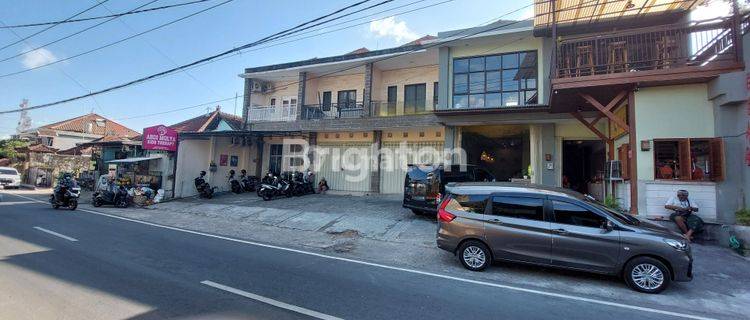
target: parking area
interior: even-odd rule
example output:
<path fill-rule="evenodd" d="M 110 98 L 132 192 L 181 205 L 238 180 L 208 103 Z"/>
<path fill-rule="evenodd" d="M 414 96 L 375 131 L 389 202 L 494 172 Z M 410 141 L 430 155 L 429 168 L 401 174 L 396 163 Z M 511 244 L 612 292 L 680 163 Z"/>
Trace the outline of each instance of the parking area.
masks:
<path fill-rule="evenodd" d="M 724 314 L 719 318 L 746 318 L 745 310 L 750 303 L 750 272 L 750 260 L 735 254 L 728 249 L 712 245 L 694 245 L 694 281 L 686 283 L 675 283 L 660 295 L 640 294 L 630 290 L 619 278 L 516 264 L 499 263 L 483 272 L 466 271 L 451 254 L 436 248 L 435 243 L 436 224 L 433 217 L 414 215 L 410 210 L 402 208 L 400 197 L 379 195 L 369 196 L 313 195 L 264 201 L 252 193 L 238 195 L 222 194 L 211 200 L 193 198 L 176 200 L 144 208 L 117 209 L 109 207 L 94 208 L 82 203 L 81 208 L 159 224 L 327 254 L 481 281 L 507 284 L 535 289 L 549 290 L 620 303 L 692 313 L 720 310 Z M 35 196 L 28 191 L 23 196 Z M 7 191 L 13 193 L 24 193 L 24 191 Z"/>

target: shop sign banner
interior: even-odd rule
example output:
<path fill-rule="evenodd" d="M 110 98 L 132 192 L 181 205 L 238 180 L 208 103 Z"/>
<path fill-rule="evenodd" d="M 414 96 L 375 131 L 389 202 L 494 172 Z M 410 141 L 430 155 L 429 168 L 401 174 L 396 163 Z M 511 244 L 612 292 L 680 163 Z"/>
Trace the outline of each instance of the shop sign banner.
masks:
<path fill-rule="evenodd" d="M 144 128 L 143 135 L 143 150 L 150 150 L 177 151 L 177 146 L 178 134 L 176 130 L 170 128 L 163 125 L 158 125 L 152 127 Z"/>

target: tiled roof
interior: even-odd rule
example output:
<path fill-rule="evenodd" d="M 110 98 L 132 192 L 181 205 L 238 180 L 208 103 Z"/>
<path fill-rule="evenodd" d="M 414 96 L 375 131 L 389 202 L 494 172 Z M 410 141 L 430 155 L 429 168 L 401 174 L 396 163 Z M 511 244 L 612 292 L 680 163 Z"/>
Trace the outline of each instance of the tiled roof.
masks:
<path fill-rule="evenodd" d="M 117 136 L 132 137 L 138 135 L 139 133 L 120 124 L 112 120 L 103 117 L 94 113 L 89 114 L 47 125 L 43 126 L 38 129 L 41 132 L 50 132 L 47 130 L 67 131 L 92 134 L 105 136 L 110 135 Z"/>
<path fill-rule="evenodd" d="M 77 146 L 72 148 L 71 148 L 57 152 L 57 154 L 64 155 L 91 155 L 92 153 L 92 147 L 90 146 Z"/>
<path fill-rule="evenodd" d="M 24 152 L 45 153 L 55 153 L 59 150 L 52 148 L 42 144 L 34 144 L 26 147 L 18 148 L 17 151 L 24 153 Z"/>
<path fill-rule="evenodd" d="M 348 53 L 347 54 L 347 55 L 352 54 L 358 54 L 367 53 L 371 51 L 365 47 L 361 47 L 361 48 L 355 50 Z"/>
<path fill-rule="evenodd" d="M 425 36 L 405 44 L 402 46 L 421 45 L 426 41 L 437 39 L 437 37 L 435 36 L 429 35 L 425 35 Z"/>
<path fill-rule="evenodd" d="M 231 114 L 221 112 L 218 107 L 216 110 L 208 114 L 189 119 L 170 126 L 169 127 L 179 132 L 199 132 L 210 131 L 216 127 L 220 120 L 224 120 L 233 130 L 242 130 L 243 122 L 242 118 Z"/>

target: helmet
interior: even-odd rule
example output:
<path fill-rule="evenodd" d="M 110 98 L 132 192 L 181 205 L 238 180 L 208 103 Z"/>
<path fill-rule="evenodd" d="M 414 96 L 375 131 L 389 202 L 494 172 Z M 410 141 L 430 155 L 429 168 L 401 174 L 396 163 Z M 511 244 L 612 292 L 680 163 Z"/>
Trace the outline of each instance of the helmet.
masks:
<path fill-rule="evenodd" d="M 206 174 L 206 172 L 204 171 L 200 171 L 200 176 L 205 176 Z"/>

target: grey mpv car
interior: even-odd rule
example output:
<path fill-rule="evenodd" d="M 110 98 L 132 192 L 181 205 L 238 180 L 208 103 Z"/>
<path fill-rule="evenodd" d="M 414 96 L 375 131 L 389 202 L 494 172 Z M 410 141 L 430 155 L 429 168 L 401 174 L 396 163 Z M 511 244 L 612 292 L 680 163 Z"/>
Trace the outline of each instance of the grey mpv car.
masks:
<path fill-rule="evenodd" d="M 692 281 L 692 255 L 688 243 L 679 235 L 661 226 L 610 209 L 582 194 L 565 189 L 502 183 L 451 183 L 446 186 L 446 193 L 439 205 L 437 240 L 438 247 L 456 254 L 463 266 L 472 271 L 481 271 L 496 260 L 519 262 L 621 276 L 632 289 L 648 293 L 658 293 L 667 288 L 671 281 Z"/>

